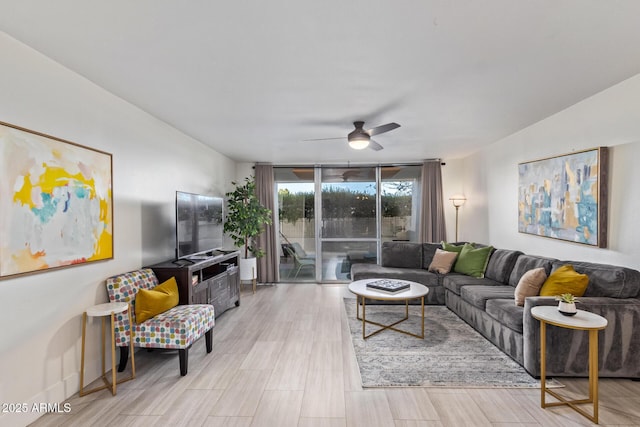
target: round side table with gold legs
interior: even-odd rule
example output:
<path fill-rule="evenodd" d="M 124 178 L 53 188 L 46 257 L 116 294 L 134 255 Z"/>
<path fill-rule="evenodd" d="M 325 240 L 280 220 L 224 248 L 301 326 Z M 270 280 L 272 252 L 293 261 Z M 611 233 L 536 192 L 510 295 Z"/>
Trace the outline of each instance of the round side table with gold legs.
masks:
<path fill-rule="evenodd" d="M 555 306 L 536 306 L 531 309 L 532 316 L 540 321 L 540 366 L 541 388 L 541 407 L 543 408 L 563 405 L 567 405 L 596 424 L 598 423 L 598 332 L 606 327 L 608 323 L 605 318 L 596 314 L 582 310 L 578 310 L 575 316 L 566 316 L 561 314 Z M 568 400 L 554 391 L 546 388 L 546 324 L 564 328 L 589 331 L 589 363 L 588 367 L 589 383 L 589 395 L 587 399 Z M 593 412 L 590 414 L 577 405 L 588 404 L 593 404 Z M 556 398 L 558 402 L 547 403 L 545 399 L 547 393 Z"/>
<path fill-rule="evenodd" d="M 131 372 L 131 376 L 117 381 L 116 377 L 115 338 L 115 332 L 114 328 L 115 320 L 115 315 L 128 310 L 129 324 L 132 329 L 132 318 L 128 303 L 121 302 L 99 304 L 88 308 L 83 314 L 81 361 L 80 384 L 79 395 L 82 396 L 107 388 L 111 389 L 112 395 L 116 395 L 116 385 L 135 378 L 135 364 L 134 355 L 133 336 L 130 336 Z M 88 390 L 84 390 L 85 353 L 87 316 L 94 317 L 101 317 L 102 322 L 101 327 L 102 349 L 102 377 L 104 385 Z M 109 317 L 111 321 L 111 365 L 112 377 L 110 382 L 106 375 L 105 359 L 106 345 L 105 341 L 106 337 L 106 319 Z"/>

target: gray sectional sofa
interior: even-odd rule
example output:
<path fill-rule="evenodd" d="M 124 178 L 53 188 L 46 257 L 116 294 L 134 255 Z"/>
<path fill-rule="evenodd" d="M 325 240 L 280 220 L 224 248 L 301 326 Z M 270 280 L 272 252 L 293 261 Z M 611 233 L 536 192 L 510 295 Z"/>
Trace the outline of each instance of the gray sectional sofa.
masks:
<path fill-rule="evenodd" d="M 548 274 L 564 264 L 571 264 L 577 272 L 589 275 L 589 283 L 584 296 L 580 298 L 578 308 L 599 314 L 608 320 L 608 327 L 599 334 L 599 376 L 640 379 L 640 271 L 618 266 L 576 261 L 569 261 L 525 254 L 517 250 L 496 249 L 492 252 L 483 278 L 476 278 L 456 273 L 438 274 L 427 271 L 435 252 L 442 245 L 434 243 L 383 242 L 380 264 L 353 264 L 351 270 L 352 281 L 370 278 L 393 278 L 415 281 L 430 288 L 426 303 L 445 305 L 504 352 L 520 364 L 533 376 L 539 377 L 540 368 L 539 343 L 539 322 L 531 316 L 531 308 L 538 305 L 558 305 L 553 297 L 526 297 L 524 307 L 514 305 L 514 290 L 523 274 L 533 268 L 543 267 Z M 547 332 L 548 345 L 547 372 L 549 376 L 588 377 L 588 337 L 586 332 L 553 327 L 548 327 Z"/>

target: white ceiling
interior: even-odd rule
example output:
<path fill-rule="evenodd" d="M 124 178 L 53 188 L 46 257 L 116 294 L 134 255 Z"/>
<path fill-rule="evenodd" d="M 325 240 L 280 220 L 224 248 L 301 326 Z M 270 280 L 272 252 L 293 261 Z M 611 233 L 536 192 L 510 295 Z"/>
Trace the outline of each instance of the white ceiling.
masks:
<path fill-rule="evenodd" d="M 221 1 L 205 0 L 55 0 L 3 0 L 0 9 L 0 29 L 109 91 L 237 161 L 269 161 L 281 164 L 306 163 L 386 162 L 461 157 L 559 111 L 640 72 L 640 1 L 634 0 L 320 0 Z M 306 139 L 346 136 L 355 120 L 364 120 L 367 128 L 394 121 L 403 127 L 374 138 L 386 149 L 354 151 L 343 141 L 302 142 Z"/>

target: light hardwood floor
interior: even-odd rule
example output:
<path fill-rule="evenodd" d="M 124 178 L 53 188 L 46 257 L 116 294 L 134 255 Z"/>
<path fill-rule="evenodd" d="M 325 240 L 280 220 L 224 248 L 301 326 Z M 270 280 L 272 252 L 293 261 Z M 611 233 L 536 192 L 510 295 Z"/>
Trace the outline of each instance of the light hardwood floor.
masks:
<path fill-rule="evenodd" d="M 357 366 L 348 331 L 342 298 L 350 295 L 345 285 L 280 284 L 273 286 L 260 286 L 255 296 L 245 289 L 239 308 L 230 310 L 218 319 L 214 331 L 214 351 L 206 356 L 203 338 L 190 349 L 189 374 L 180 378 L 177 353 L 136 351 L 138 378 L 119 386 L 115 397 L 105 390 L 81 398 L 76 395 L 68 400 L 72 409 L 70 414 L 48 414 L 36 421 L 33 426 L 225 426 L 293 426 L 306 427 L 363 426 L 427 427 L 444 426 L 581 426 L 593 424 L 567 407 L 540 409 L 540 391 L 536 389 L 392 388 L 382 389 L 362 389 Z M 600 424 L 608 426 L 640 425 L 640 382 L 601 379 L 600 384 Z M 586 390 L 586 379 L 562 380 L 569 395 Z"/>

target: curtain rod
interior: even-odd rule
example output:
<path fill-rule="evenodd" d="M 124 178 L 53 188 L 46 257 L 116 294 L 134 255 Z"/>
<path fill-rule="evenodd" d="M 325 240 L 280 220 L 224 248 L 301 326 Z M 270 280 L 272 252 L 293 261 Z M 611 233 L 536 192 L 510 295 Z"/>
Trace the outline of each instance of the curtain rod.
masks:
<path fill-rule="evenodd" d="M 414 162 L 392 163 L 382 163 L 370 164 L 366 163 L 358 164 L 347 163 L 325 164 L 298 164 L 290 165 L 286 164 L 278 165 L 272 165 L 273 169 L 284 168 L 299 168 L 332 167 L 340 167 L 344 168 L 359 167 L 375 167 L 379 166 L 382 167 L 405 166 L 421 166 L 424 161 L 441 161 L 441 159 L 426 159 L 422 162 Z M 268 164 L 266 163 L 262 163 L 256 162 L 256 164 Z M 446 163 L 442 162 L 441 165 L 446 165 Z"/>

